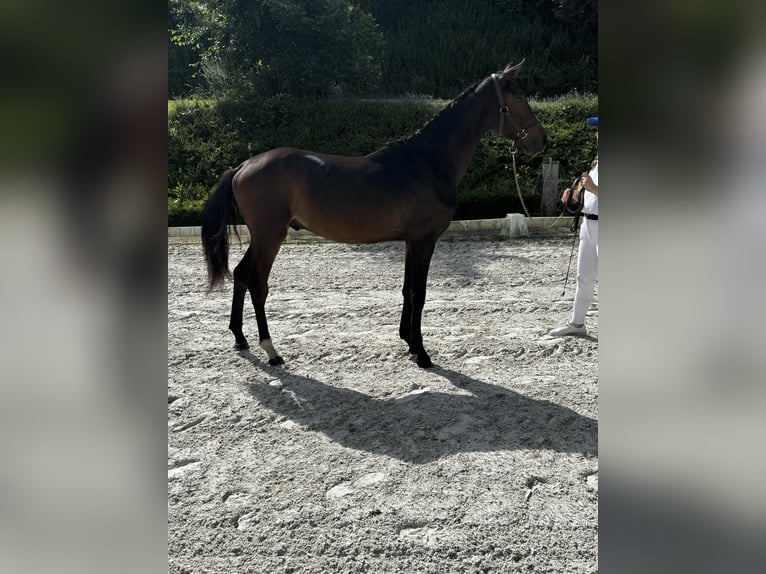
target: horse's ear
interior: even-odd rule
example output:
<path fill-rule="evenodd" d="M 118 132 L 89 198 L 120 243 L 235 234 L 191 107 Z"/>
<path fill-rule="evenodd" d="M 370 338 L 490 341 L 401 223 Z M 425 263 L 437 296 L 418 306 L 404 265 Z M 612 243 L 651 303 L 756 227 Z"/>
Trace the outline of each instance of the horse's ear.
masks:
<path fill-rule="evenodd" d="M 504 79 L 510 79 L 515 78 L 525 61 L 523 58 L 522 61 L 515 65 L 509 64 L 506 67 L 503 72 Z"/>

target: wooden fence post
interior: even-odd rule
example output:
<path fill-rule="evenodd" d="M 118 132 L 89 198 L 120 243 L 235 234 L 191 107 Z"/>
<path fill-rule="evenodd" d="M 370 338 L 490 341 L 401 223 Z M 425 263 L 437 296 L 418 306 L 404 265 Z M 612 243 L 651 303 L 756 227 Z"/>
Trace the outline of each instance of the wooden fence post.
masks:
<path fill-rule="evenodd" d="M 541 214 L 544 216 L 554 216 L 556 205 L 558 198 L 558 175 L 559 167 L 558 162 L 554 162 L 552 158 L 548 158 L 542 165 L 542 181 L 541 204 Z"/>

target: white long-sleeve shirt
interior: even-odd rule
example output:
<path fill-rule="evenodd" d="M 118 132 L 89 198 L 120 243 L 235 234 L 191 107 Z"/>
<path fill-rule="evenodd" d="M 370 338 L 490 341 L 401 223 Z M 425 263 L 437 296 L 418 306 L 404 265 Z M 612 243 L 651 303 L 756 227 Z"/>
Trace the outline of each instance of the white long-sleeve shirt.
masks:
<path fill-rule="evenodd" d="M 583 213 L 598 215 L 598 196 L 590 191 L 584 190 L 585 194 L 583 200 Z M 596 164 L 589 172 L 590 177 L 597 186 L 598 184 L 598 161 Z"/>

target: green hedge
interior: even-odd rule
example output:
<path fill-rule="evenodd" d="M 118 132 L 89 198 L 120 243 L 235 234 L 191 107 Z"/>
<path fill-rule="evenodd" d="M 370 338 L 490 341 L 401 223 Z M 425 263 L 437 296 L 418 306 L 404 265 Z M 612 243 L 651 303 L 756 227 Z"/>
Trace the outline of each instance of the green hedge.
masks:
<path fill-rule="evenodd" d="M 276 147 L 286 146 L 339 155 L 362 156 L 388 143 L 409 137 L 448 103 L 443 101 L 300 100 L 285 95 L 252 102 L 192 100 L 169 102 L 168 115 L 168 226 L 199 225 L 205 198 L 214 188 L 224 171 L 257 154 Z M 518 153 L 517 162 L 524 201 L 531 213 L 539 212 L 541 163 L 549 157 L 559 162 L 559 176 L 562 188 L 586 167 L 597 151 L 592 130 L 586 127 L 584 119 L 597 113 L 597 96 L 571 96 L 550 101 L 530 103 L 548 136 L 548 146 L 542 155 L 532 158 Z M 508 141 L 488 132 L 482 139 L 472 162 L 458 190 L 458 206 L 454 219 L 472 219 L 502 217 L 511 212 L 523 212 L 513 178 Z"/>

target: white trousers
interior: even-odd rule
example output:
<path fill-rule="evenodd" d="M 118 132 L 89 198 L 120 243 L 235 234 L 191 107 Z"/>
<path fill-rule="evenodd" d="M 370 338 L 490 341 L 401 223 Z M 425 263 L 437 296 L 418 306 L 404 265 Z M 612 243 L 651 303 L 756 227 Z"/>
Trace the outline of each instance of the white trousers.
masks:
<path fill-rule="evenodd" d="M 577 285 L 571 322 L 578 325 L 584 324 L 586 314 L 593 300 L 595 284 L 598 272 L 598 221 L 583 218 L 581 224 L 579 242 L 577 269 Z"/>

